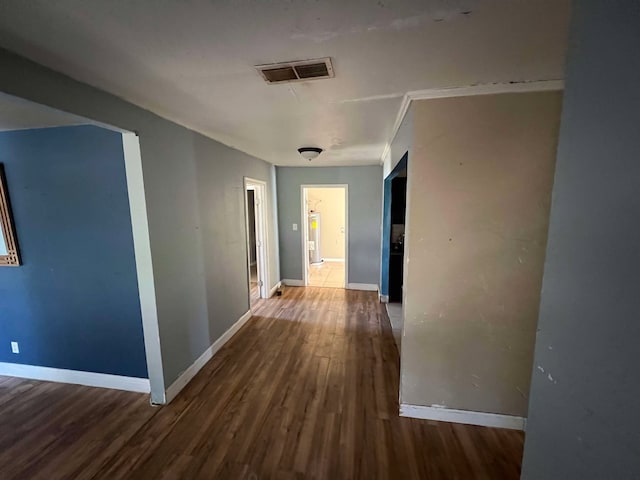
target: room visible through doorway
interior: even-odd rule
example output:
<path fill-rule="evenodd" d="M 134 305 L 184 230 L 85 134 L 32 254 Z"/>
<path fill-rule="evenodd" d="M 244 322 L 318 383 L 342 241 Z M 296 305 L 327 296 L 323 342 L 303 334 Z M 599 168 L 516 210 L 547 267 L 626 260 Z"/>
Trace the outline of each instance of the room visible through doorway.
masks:
<path fill-rule="evenodd" d="M 388 314 L 397 346 L 401 349 L 401 334 L 403 326 L 403 288 L 405 257 L 405 236 L 407 201 L 407 186 L 408 176 L 407 172 L 408 154 L 405 154 L 384 181 L 384 204 L 381 287 L 381 299 L 386 305 Z"/>
<path fill-rule="evenodd" d="M 347 281 L 347 185 L 318 185 L 316 186 L 303 186 L 302 192 L 303 202 L 303 256 L 305 285 L 320 287 L 345 288 Z"/>
<path fill-rule="evenodd" d="M 266 184 L 261 181 L 245 178 L 246 221 L 247 235 L 247 253 L 249 298 L 250 306 L 254 307 L 261 298 L 268 298 L 267 262 L 265 215 Z"/>

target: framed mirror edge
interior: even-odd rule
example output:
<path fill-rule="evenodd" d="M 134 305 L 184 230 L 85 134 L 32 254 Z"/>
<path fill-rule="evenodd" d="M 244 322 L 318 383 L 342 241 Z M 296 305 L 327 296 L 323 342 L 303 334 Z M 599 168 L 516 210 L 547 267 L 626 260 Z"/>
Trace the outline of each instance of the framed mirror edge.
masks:
<path fill-rule="evenodd" d="M 20 266 L 20 258 L 15 227 L 12 215 L 4 166 L 1 162 L 0 165 L 0 227 L 7 253 L 0 255 L 0 266 Z"/>

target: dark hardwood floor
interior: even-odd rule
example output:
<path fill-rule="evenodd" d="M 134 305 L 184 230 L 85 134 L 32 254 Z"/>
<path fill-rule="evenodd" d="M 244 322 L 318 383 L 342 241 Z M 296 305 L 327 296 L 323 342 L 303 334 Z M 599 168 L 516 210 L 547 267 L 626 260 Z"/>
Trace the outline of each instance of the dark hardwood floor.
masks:
<path fill-rule="evenodd" d="M 350 479 L 477 479 L 498 480 L 519 478 L 523 441 L 522 432 L 402 418 L 398 417 L 399 358 L 387 317 L 373 293 L 326 288 L 287 288 L 283 296 L 260 301 L 255 315 L 205 367 L 170 405 L 151 408 L 145 395 L 108 390 L 0 377 L 0 478 L 5 479 Z"/>

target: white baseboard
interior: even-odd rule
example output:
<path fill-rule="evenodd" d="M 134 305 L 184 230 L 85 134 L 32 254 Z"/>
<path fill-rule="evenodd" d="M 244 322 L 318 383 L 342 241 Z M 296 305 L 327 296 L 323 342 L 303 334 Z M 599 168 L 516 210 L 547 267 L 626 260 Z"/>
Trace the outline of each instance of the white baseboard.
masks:
<path fill-rule="evenodd" d="M 278 282 L 274 287 L 272 287 L 269 294 L 269 298 L 271 298 L 281 286 L 282 282 Z"/>
<path fill-rule="evenodd" d="M 322 259 L 326 262 L 340 262 L 344 263 L 345 261 L 345 259 L 343 258 L 324 258 Z"/>
<path fill-rule="evenodd" d="M 378 292 L 378 285 L 376 284 L 353 283 L 352 283 L 348 283 L 347 285 L 347 289 L 354 290 L 374 291 Z"/>
<path fill-rule="evenodd" d="M 526 418 L 522 417 L 482 412 L 451 409 L 444 407 L 434 407 L 400 404 L 400 416 L 407 417 L 440 421 L 475 425 L 520 430 L 525 430 Z"/>
<path fill-rule="evenodd" d="M 384 295 L 380 294 L 379 297 L 379 301 L 382 303 L 389 303 L 389 295 Z"/>
<path fill-rule="evenodd" d="M 149 379 L 144 378 L 130 377 L 108 374 L 46 367 L 0 362 L 0 375 L 47 381 L 73 384 L 130 391 L 142 393 L 150 393 L 150 388 Z"/>
<path fill-rule="evenodd" d="M 219 338 L 208 348 L 203 352 L 201 356 L 178 377 L 166 390 L 166 404 L 170 403 L 178 394 L 195 376 L 204 366 L 231 338 L 252 316 L 251 311 L 248 311 Z"/>
<path fill-rule="evenodd" d="M 290 286 L 305 286 L 303 280 L 291 279 L 282 279 L 281 282 L 283 285 Z"/>

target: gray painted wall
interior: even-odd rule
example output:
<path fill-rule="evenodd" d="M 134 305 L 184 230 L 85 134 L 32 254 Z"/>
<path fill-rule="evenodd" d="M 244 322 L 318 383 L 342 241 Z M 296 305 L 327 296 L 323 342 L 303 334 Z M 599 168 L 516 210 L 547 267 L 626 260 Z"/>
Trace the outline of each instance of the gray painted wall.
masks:
<path fill-rule="evenodd" d="M 0 49 L 0 91 L 79 115 L 139 134 L 152 256 L 165 385 L 168 386 L 249 308 L 246 237 L 244 213 L 243 175 L 268 182 L 271 215 L 268 222 L 271 284 L 279 281 L 276 221 L 274 170 L 272 165 L 233 149 L 109 94 L 71 79 L 6 51 Z"/>
<path fill-rule="evenodd" d="M 640 479 L 640 385 L 638 369 L 640 365 L 640 82 L 640 6 L 636 0 L 605 2 L 598 0 L 581 0 L 574 3 L 569 59 L 540 311 L 522 477 L 527 480 L 550 479 Z"/>
<path fill-rule="evenodd" d="M 348 282 L 378 285 L 380 272 L 380 247 L 382 166 L 359 166 L 357 167 L 276 167 L 277 182 L 280 249 L 280 269 L 282 278 L 302 280 L 303 274 L 301 228 L 301 185 L 322 184 L 348 184 L 349 197 L 348 214 Z M 298 231 L 293 231 L 291 226 L 298 223 Z"/>
<path fill-rule="evenodd" d="M 525 417 L 539 303 L 561 103 L 561 92 L 535 92 L 436 99 L 413 102 L 414 142 L 408 163 L 407 220 L 405 251 L 404 320 L 401 357 L 401 400 L 404 404 L 424 406 L 440 405 L 448 408 Z"/>

